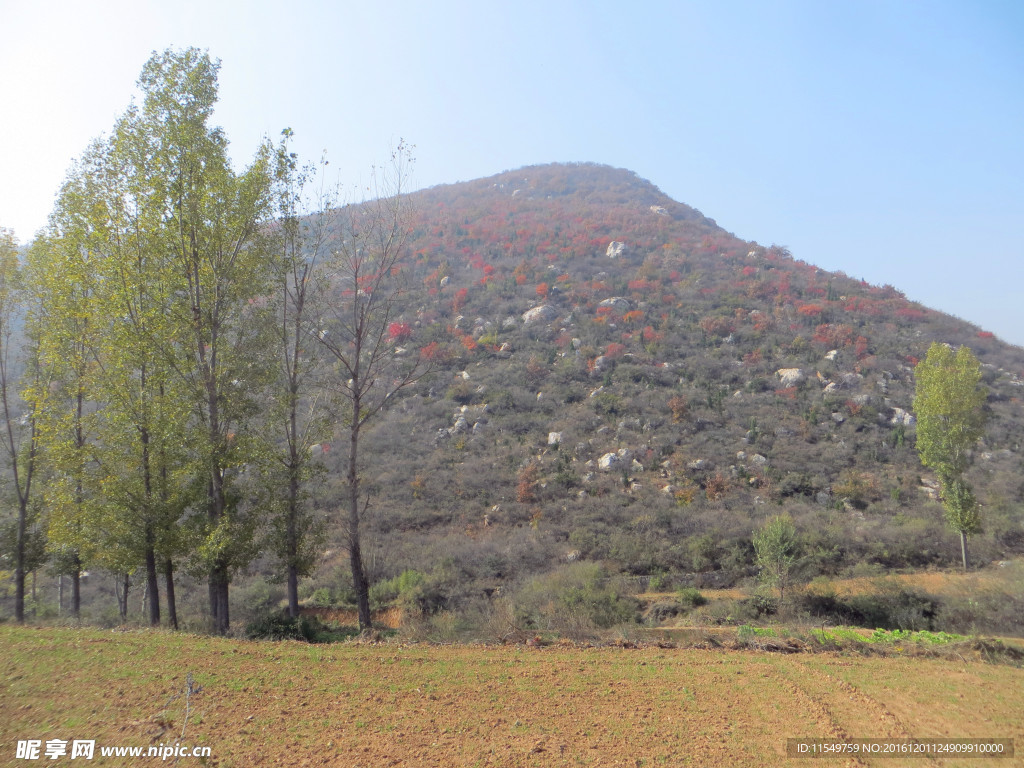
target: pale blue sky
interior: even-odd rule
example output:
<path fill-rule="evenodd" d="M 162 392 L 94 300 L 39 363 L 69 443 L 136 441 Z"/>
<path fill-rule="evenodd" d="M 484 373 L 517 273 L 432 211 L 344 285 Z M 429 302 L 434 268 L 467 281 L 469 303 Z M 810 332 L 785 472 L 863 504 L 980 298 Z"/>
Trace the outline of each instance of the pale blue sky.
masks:
<path fill-rule="evenodd" d="M 476 178 L 533 163 L 588 160 L 631 169 L 744 239 L 786 245 L 800 259 L 877 283 L 892 283 L 915 300 L 963 317 L 1013 343 L 1024 344 L 1020 295 L 1024 281 L 1024 2 L 725 2 L 505 2 L 281 2 L 204 0 L 28 3 L 0 0 L 4 44 L 0 49 L 0 225 L 14 228 L 23 242 L 43 225 L 68 163 L 113 123 L 135 93 L 134 83 L 151 50 L 194 45 L 223 60 L 217 122 L 226 127 L 236 162 L 246 162 L 262 136 L 293 127 L 298 151 L 310 160 L 327 150 L 334 173 L 349 189 L 356 189 L 401 137 L 416 145 L 415 187 Z"/>

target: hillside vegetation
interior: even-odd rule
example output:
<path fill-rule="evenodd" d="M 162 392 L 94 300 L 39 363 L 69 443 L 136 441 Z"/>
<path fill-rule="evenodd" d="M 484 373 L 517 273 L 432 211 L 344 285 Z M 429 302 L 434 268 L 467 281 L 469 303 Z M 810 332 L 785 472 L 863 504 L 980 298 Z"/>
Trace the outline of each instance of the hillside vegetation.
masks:
<path fill-rule="evenodd" d="M 956 538 L 943 524 L 935 477 L 921 467 L 914 445 L 913 368 L 933 341 L 972 346 L 982 363 L 992 419 L 970 475 L 983 503 L 985 532 L 972 543 L 981 562 L 1008 558 L 1024 548 L 1021 520 L 1022 352 L 974 326 L 909 301 L 893 286 L 878 287 L 795 260 L 784 248 L 740 241 L 688 206 L 674 202 L 631 173 L 597 165 L 530 167 L 487 179 L 417 192 L 404 322 L 436 367 L 434 375 L 390 412 L 374 434 L 367 474 L 373 487 L 372 532 L 380 556 L 377 577 L 394 577 L 411 568 L 427 575 L 415 597 L 426 611 L 465 606 L 485 590 L 586 563 L 602 564 L 599 578 L 655 578 L 678 585 L 730 587 L 754 575 L 751 535 L 765 520 L 785 509 L 800 531 L 800 575 L 876 574 L 887 569 L 952 566 L 958 555 Z M 328 510 L 337 472 L 328 472 L 322 504 Z"/>
<path fill-rule="evenodd" d="M 943 523 L 935 476 L 922 468 L 915 449 L 913 368 L 934 341 L 970 346 L 982 362 L 990 421 L 969 476 L 983 506 L 984 533 L 971 540 L 976 562 L 1002 561 L 1024 553 L 1022 520 L 1023 352 L 968 323 L 914 303 L 893 286 L 880 287 L 797 260 L 783 247 L 742 241 L 631 172 L 594 165 L 548 165 L 418 192 L 407 197 L 413 211 L 400 265 L 401 301 L 389 330 L 395 355 L 427 360 L 433 372 L 402 393 L 374 424 L 363 445 L 364 550 L 376 608 L 399 605 L 414 615 L 459 614 L 470 627 L 506 610 L 510 624 L 525 630 L 545 628 L 565 606 L 584 606 L 585 624 L 601 627 L 634 619 L 638 607 L 627 595 L 649 588 L 749 586 L 756 574 L 752 532 L 783 510 L 791 516 L 798 532 L 797 582 L 820 576 L 876 576 L 891 569 L 952 567 L 958 562 L 958 541 Z M 308 504 L 328 526 L 317 569 L 299 585 L 306 604 L 342 608 L 354 600 L 341 526 L 347 448 L 338 422 L 334 437 L 312 446 L 325 471 L 316 476 Z M 232 609 L 249 617 L 275 604 L 282 594 L 268 581 L 275 560 L 265 552 L 237 577 Z M 955 628 L 1020 632 L 1012 607 L 989 625 L 982 605 Z M 183 599 L 197 609 L 193 577 L 183 573 Z M 254 525 L 270 523 L 252 506 Z M 255 490 L 241 503 L 260 504 Z M 343 214 L 359 218 L 358 205 Z"/>

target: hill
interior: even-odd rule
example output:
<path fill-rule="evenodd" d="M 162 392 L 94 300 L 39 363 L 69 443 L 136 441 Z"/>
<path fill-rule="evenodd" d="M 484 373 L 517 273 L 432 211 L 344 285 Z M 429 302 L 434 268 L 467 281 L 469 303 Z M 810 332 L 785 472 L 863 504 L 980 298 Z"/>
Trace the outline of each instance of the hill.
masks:
<path fill-rule="evenodd" d="M 803 543 L 803 576 L 955 564 L 958 541 L 944 526 L 934 477 L 920 466 L 914 446 L 913 368 L 933 341 L 970 346 L 982 361 L 992 419 L 971 476 L 983 504 L 986 532 L 973 543 L 981 562 L 1024 552 L 1021 520 L 1024 352 L 969 323 L 912 302 L 893 286 L 877 286 L 797 260 L 784 248 L 743 241 L 628 171 L 593 165 L 547 165 L 417 192 L 405 271 L 409 284 L 401 324 L 437 366 L 434 374 L 389 411 L 370 438 L 366 475 L 374 493 L 367 520 L 378 581 L 412 569 L 425 575 L 415 598 L 426 609 L 467 606 L 492 590 L 581 563 L 600 564 L 602 576 L 726 587 L 753 574 L 750 532 L 783 509 L 795 518 Z M 318 577 L 307 585 L 345 596 L 344 572 L 336 547 Z M 318 503 L 334 510 L 343 473 L 333 467 Z"/>

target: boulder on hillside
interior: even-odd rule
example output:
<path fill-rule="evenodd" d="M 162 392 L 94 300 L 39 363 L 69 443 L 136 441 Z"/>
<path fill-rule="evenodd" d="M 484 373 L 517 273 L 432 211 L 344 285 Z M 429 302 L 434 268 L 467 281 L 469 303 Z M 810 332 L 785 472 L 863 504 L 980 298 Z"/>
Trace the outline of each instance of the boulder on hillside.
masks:
<path fill-rule="evenodd" d="M 631 309 L 632 305 L 631 301 L 629 299 L 622 297 L 613 297 L 600 301 L 597 307 L 607 307 L 612 309 L 618 313 L 623 314 Z"/>
<path fill-rule="evenodd" d="M 840 379 L 841 385 L 845 388 L 854 388 L 859 387 L 864 378 L 862 374 L 854 372 L 841 373 Z"/>
<path fill-rule="evenodd" d="M 606 250 L 606 256 L 610 258 L 616 258 L 620 256 L 624 253 L 626 247 L 625 243 L 618 241 L 611 241 Z"/>
<path fill-rule="evenodd" d="M 893 407 L 893 415 L 890 420 L 891 424 L 896 425 L 911 426 L 916 423 L 916 418 L 912 413 L 908 412 L 903 409 L 898 407 Z"/>
<path fill-rule="evenodd" d="M 780 380 L 782 386 L 786 388 L 797 385 L 806 379 L 804 372 L 798 368 L 777 369 L 776 373 Z"/>
<path fill-rule="evenodd" d="M 522 317 L 524 324 L 529 324 L 537 322 L 549 322 L 557 318 L 558 312 L 554 307 L 545 304 L 532 308 L 523 314 Z"/>

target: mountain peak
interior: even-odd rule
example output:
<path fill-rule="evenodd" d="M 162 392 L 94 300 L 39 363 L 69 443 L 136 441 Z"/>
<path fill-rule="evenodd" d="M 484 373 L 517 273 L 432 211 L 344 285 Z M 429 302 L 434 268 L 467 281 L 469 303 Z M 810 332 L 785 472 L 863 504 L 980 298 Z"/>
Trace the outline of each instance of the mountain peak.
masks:
<path fill-rule="evenodd" d="M 563 205 L 624 207 L 666 216 L 677 221 L 687 221 L 718 230 L 717 223 L 689 205 L 674 200 L 652 183 L 630 170 L 589 162 L 555 163 L 526 166 L 475 180 L 436 186 L 419 193 L 432 202 L 442 201 L 453 206 L 469 205 L 475 208 L 484 201 L 513 197 L 519 202 L 527 200 L 555 201 Z"/>

